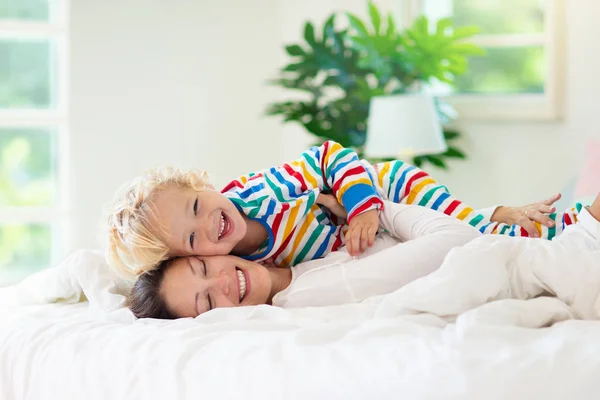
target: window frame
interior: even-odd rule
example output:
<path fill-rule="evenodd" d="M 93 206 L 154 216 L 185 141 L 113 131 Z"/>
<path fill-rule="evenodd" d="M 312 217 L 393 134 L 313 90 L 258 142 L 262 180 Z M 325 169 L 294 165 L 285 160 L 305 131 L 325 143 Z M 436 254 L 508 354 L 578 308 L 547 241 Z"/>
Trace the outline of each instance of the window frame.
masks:
<path fill-rule="evenodd" d="M 21 207 L 0 207 L 0 224 L 49 224 L 51 231 L 51 264 L 55 264 L 65 253 L 68 247 L 68 206 L 67 202 L 69 161 L 68 142 L 68 59 L 69 55 L 68 40 L 68 0 L 55 0 L 53 4 L 52 13 L 48 21 L 8 20 L 0 20 L 0 39 L 49 40 L 55 49 L 55 73 L 56 81 L 53 85 L 54 102 L 53 107 L 45 109 L 30 108 L 0 109 L 0 129 L 16 129 L 42 128 L 54 133 L 56 144 L 56 197 L 52 206 Z M 13 283 L 9 281 L 0 281 L 0 286 Z"/>
<path fill-rule="evenodd" d="M 457 94 L 440 96 L 456 109 L 461 120 L 506 121 L 556 121 L 562 119 L 564 110 L 565 42 L 564 36 L 565 30 L 565 0 L 547 0 L 547 10 L 544 21 L 545 32 L 537 34 L 498 34 L 478 35 L 467 40 L 480 46 L 507 47 L 534 45 L 542 45 L 546 54 L 546 78 L 544 84 L 544 93 L 536 94 L 527 93 L 519 94 L 495 94 L 491 95 L 473 94 Z M 404 26 L 410 26 L 415 17 L 422 15 L 421 11 L 424 0 L 402 0 L 401 19 Z"/>

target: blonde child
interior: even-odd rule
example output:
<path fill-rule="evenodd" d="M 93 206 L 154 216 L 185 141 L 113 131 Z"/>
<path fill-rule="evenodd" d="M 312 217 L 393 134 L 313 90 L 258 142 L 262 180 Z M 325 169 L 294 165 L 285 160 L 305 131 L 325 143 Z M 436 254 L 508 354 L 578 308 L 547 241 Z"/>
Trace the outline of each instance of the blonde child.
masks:
<path fill-rule="evenodd" d="M 107 258 L 110 265 L 125 275 L 133 277 L 156 268 L 160 262 L 173 257 L 195 255 L 207 256 L 233 254 L 255 262 L 269 260 L 280 266 L 292 266 L 304 261 L 319 258 L 345 245 L 352 256 L 359 254 L 372 244 L 379 227 L 378 211 L 383 207 L 383 199 L 398 203 L 419 205 L 440 211 L 469 223 L 481 232 L 517 236 L 529 236 L 528 231 L 513 222 L 532 224 L 530 218 L 538 220 L 530 231 L 547 240 L 559 234 L 565 226 L 575 222 L 580 206 L 566 212 L 544 216 L 540 213 L 553 211 L 549 204 L 533 204 L 523 209 L 497 208 L 491 219 L 475 211 L 450 195 L 445 187 L 438 184 L 423 171 L 399 160 L 373 165 L 359 159 L 355 152 L 331 141 L 303 153 L 299 159 L 281 166 L 246 175 L 232 181 L 219 192 L 210 185 L 206 172 L 159 168 L 137 178 L 122 188 L 108 207 L 105 222 L 108 241 Z M 347 223 L 341 223 L 317 200 L 322 193 L 331 193 L 348 214 Z"/>

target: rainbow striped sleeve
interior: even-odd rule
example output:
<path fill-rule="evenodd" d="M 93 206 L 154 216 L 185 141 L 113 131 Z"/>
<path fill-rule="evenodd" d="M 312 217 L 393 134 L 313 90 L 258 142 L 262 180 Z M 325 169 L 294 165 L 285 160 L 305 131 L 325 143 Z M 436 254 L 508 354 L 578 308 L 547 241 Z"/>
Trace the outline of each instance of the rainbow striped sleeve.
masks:
<path fill-rule="evenodd" d="M 380 198 L 367 171 L 360 161 L 357 154 L 352 150 L 344 147 L 333 141 L 328 141 L 320 146 L 315 146 L 303 153 L 298 160 L 285 164 L 277 170 L 280 175 L 278 179 L 281 184 L 289 186 L 289 193 L 303 193 L 318 188 L 325 191 L 331 191 L 348 212 L 348 222 L 357 215 L 369 210 L 383 207 L 383 202 Z"/>
<path fill-rule="evenodd" d="M 416 167 L 398 160 L 378 164 L 374 166 L 379 188 L 385 198 L 397 203 L 418 205 L 437 210 L 466 222 L 485 234 L 499 234 L 513 236 L 529 236 L 526 230 L 517 225 L 509 225 L 490 221 L 470 207 L 453 197 L 445 186 L 440 185 L 425 172 Z M 577 215 L 582 208 L 582 204 L 577 204 L 575 207 L 563 213 L 555 213 L 548 216 L 555 222 L 555 227 L 549 228 L 535 223 L 541 238 L 550 239 L 561 233 L 565 227 L 577 221 Z"/>

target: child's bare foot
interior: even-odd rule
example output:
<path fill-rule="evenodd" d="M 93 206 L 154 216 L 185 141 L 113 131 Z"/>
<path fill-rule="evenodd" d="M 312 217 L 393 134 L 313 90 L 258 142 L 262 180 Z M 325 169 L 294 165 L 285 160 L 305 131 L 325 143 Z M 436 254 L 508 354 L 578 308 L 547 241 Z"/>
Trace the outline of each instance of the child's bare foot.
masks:
<path fill-rule="evenodd" d="M 596 220 L 600 221 L 600 192 L 596 197 L 591 205 L 588 209 L 590 213 Z"/>

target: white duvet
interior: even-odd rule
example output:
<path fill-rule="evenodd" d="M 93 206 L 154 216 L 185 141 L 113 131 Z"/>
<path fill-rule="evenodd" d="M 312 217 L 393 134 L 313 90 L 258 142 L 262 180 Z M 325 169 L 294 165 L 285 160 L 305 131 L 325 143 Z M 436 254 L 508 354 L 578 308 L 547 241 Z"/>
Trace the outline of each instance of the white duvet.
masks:
<path fill-rule="evenodd" d="M 307 309 L 284 309 L 267 306 L 216 310 L 197 318 L 172 321 L 136 320 L 123 305 L 126 287 L 117 284 L 104 265 L 101 255 L 87 251 L 77 252 L 57 267 L 31 277 L 19 285 L 0 291 L 0 399 L 45 399 L 445 399 L 600 399 L 600 323 L 596 321 L 600 316 L 600 252 L 589 249 L 597 245 L 596 232 L 582 229 L 572 232 L 571 245 L 485 236 L 451 252 L 439 270 L 390 294 L 372 298 L 360 304 Z M 588 248 L 584 253 L 574 250 L 572 246 Z M 43 304 L 57 299 L 61 304 Z M 90 301 L 70 304 L 85 298 Z"/>

